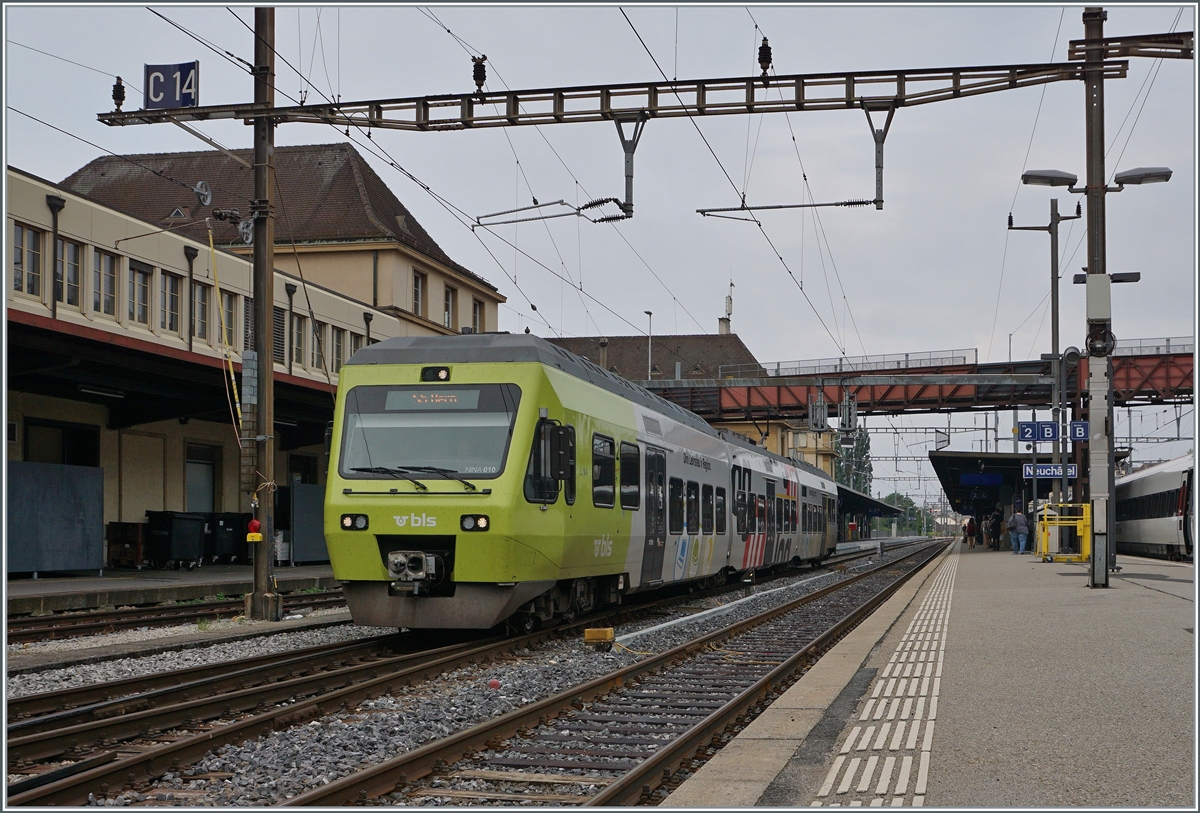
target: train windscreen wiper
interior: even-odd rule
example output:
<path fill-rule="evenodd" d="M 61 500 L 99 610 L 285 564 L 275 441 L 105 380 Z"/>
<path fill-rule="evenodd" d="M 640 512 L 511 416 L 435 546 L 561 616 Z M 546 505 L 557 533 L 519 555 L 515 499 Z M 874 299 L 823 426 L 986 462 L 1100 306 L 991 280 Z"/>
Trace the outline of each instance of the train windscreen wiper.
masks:
<path fill-rule="evenodd" d="M 411 467 L 400 467 L 407 471 L 413 471 L 438 474 L 448 479 L 454 479 L 463 484 L 468 491 L 476 491 L 477 487 L 472 483 L 457 475 L 461 474 L 456 470 L 430 466 L 413 466 Z"/>
<path fill-rule="evenodd" d="M 377 474 L 386 474 L 399 479 L 403 479 L 411 481 L 421 492 L 429 490 L 425 484 L 408 474 L 405 467 L 396 467 L 372 466 L 370 467 L 354 467 L 350 469 L 351 471 Z"/>

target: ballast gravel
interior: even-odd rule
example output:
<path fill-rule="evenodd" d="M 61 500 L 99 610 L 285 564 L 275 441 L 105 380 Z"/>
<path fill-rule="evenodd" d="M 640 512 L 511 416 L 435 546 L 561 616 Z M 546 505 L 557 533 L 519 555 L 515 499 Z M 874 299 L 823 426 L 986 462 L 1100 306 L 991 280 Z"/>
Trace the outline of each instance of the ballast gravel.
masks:
<path fill-rule="evenodd" d="M 855 563 L 843 571 L 798 575 L 780 590 L 781 580 L 748 589 L 760 598 L 739 602 L 741 594 L 695 602 L 672 616 L 685 619 L 698 614 L 698 606 L 734 605 L 727 612 L 647 632 L 604 654 L 577 640 L 553 640 L 488 663 L 473 664 L 336 714 L 240 744 L 220 747 L 189 768 L 162 776 L 145 795 L 180 806 L 254 806 L 275 804 L 329 782 L 625 666 L 652 653 L 657 653 L 849 577 L 858 572 L 901 557 L 899 551 Z M 666 617 L 617 628 L 617 637 L 666 622 Z M 128 804 L 136 798 L 130 792 L 96 804 Z M 427 805 L 446 804 L 448 800 L 432 797 L 410 801 Z M 266 641 L 256 641 L 250 646 L 261 647 Z"/>
<path fill-rule="evenodd" d="M 394 633 L 394 628 L 365 627 L 347 624 L 337 626 L 268 635 L 246 640 L 233 641 L 134 658 L 125 658 L 65 668 L 9 676 L 6 681 L 7 697 L 16 697 L 171 671 L 249 657 L 276 653 Z M 197 627 L 192 623 L 185 631 L 195 632 Z"/>

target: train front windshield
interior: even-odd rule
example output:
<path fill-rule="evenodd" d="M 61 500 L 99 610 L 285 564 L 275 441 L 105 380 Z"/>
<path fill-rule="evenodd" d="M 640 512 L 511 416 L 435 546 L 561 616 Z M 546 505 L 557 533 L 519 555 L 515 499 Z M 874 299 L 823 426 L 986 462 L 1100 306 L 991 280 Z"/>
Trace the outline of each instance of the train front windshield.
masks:
<path fill-rule="evenodd" d="M 346 479 L 388 479 L 391 475 L 385 469 L 416 469 L 432 467 L 448 470 L 469 479 L 491 479 L 502 474 L 521 394 L 520 388 L 512 384 L 469 385 L 357 386 L 347 394 L 339 472 Z"/>

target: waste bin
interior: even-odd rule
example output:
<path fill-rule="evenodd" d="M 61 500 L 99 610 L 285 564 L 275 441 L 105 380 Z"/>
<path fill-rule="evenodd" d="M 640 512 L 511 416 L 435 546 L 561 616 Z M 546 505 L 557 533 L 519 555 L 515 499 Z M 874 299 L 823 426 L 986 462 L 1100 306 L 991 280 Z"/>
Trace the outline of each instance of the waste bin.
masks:
<path fill-rule="evenodd" d="M 170 564 L 186 564 L 193 566 L 201 561 L 204 553 L 206 514 L 164 511 L 146 511 L 149 528 L 149 538 L 146 547 L 146 557 L 159 566 Z"/>
<path fill-rule="evenodd" d="M 228 562 L 248 562 L 248 552 L 246 538 L 246 526 L 252 514 L 234 513 L 215 513 L 210 516 L 210 528 L 212 535 L 212 556 Z"/>

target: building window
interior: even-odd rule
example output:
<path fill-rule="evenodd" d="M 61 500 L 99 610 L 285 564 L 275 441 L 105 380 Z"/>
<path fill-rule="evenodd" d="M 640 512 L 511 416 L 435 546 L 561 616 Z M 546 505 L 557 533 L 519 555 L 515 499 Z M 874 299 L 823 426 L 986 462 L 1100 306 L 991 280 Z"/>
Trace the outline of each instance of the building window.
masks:
<path fill-rule="evenodd" d="M 173 333 L 178 333 L 180 329 L 180 309 L 183 278 L 163 272 L 162 277 L 162 286 L 160 294 L 161 311 L 160 328 Z"/>
<path fill-rule="evenodd" d="M 335 374 L 339 373 L 345 356 L 345 331 L 338 328 L 331 328 L 331 341 L 332 357 L 331 359 L 332 371 Z"/>
<path fill-rule="evenodd" d="M 292 334 L 292 360 L 293 364 L 303 365 L 305 362 L 305 340 L 306 318 L 298 315 L 293 315 Z"/>
<path fill-rule="evenodd" d="M 284 308 L 274 307 L 272 313 L 273 322 L 272 326 L 273 336 L 272 358 L 275 363 L 286 364 L 288 356 L 286 347 L 287 333 L 287 312 Z"/>
<path fill-rule="evenodd" d="M 420 316 L 424 316 L 425 292 L 427 278 L 425 274 L 414 271 L 413 282 L 413 314 Z"/>
<path fill-rule="evenodd" d="M 314 369 L 321 370 L 325 369 L 325 342 L 324 337 L 325 329 L 325 325 L 314 320 L 313 327 L 313 336 L 312 365 Z"/>
<path fill-rule="evenodd" d="M 34 229 L 16 224 L 14 230 L 13 284 L 15 291 L 26 293 L 33 296 L 40 296 L 42 233 Z"/>
<path fill-rule="evenodd" d="M 193 307 L 191 331 L 194 336 L 201 339 L 207 339 L 208 335 L 210 286 L 200 283 L 193 283 Z"/>
<path fill-rule="evenodd" d="M 149 307 L 150 285 L 153 270 L 149 265 L 130 259 L 129 290 L 129 320 L 135 322 L 148 325 L 149 321 Z"/>
<path fill-rule="evenodd" d="M 94 249 L 93 294 L 92 311 L 115 317 L 115 308 L 118 260 L 116 256 Z"/>
<path fill-rule="evenodd" d="M 362 346 L 363 336 L 352 332 L 350 334 L 350 356 L 352 356 L 360 350 Z"/>
<path fill-rule="evenodd" d="M 236 295 L 231 292 L 221 292 L 223 326 L 223 339 L 224 345 L 230 348 L 234 348 L 234 319 L 236 300 Z"/>
<path fill-rule="evenodd" d="M 457 294 L 456 289 L 446 285 L 444 296 L 444 302 L 443 323 L 444 327 L 452 329 L 456 328 L 457 316 L 456 312 Z"/>
<path fill-rule="evenodd" d="M 81 245 L 59 238 L 57 242 L 58 251 L 56 261 L 55 296 L 58 301 L 63 302 L 65 292 L 65 304 L 78 307 L 80 303 L 81 261 L 83 249 Z"/>
<path fill-rule="evenodd" d="M 483 303 L 477 300 L 473 300 L 472 307 L 472 329 L 474 333 L 479 333 L 484 331 L 484 307 Z"/>

